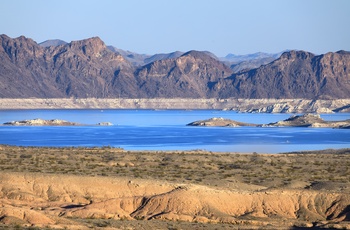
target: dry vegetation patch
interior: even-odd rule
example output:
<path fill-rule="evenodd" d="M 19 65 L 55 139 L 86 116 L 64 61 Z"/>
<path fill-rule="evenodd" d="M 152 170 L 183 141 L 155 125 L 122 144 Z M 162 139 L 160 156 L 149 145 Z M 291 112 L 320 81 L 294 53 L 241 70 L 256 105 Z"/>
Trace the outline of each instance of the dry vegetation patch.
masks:
<path fill-rule="evenodd" d="M 328 186 L 328 189 L 340 191 L 349 191 L 348 183 L 350 179 L 350 150 L 309 152 L 278 154 L 261 154 L 217 153 L 198 151 L 187 152 L 135 151 L 127 151 L 117 148 L 40 148 L 3 146 L 0 152 L 0 171 L 5 172 L 32 172 L 94 176 L 122 177 L 164 180 L 179 183 L 191 183 L 213 187 L 222 187 L 226 189 L 239 189 L 239 184 L 242 183 L 259 186 L 266 188 L 280 188 L 307 184 L 310 189 L 315 188 L 315 184 L 333 184 L 338 186 Z"/>

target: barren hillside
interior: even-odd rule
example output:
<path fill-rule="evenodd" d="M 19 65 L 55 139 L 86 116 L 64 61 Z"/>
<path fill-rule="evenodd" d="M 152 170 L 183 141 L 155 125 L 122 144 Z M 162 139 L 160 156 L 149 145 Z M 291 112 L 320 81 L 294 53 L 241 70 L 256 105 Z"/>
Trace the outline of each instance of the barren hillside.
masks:
<path fill-rule="evenodd" d="M 9 226 L 29 226 L 77 229 L 108 227 L 119 228 L 123 226 L 132 229 L 171 228 L 191 229 L 195 226 L 210 229 L 246 228 L 291 229 L 299 227 L 350 228 L 349 210 L 350 202 L 349 167 L 349 150 L 326 150 L 322 152 L 313 152 L 267 155 L 261 154 L 216 153 L 195 151 L 191 152 L 127 152 L 121 149 L 105 148 L 26 148 L 1 146 L 0 201 L 0 222 Z"/>

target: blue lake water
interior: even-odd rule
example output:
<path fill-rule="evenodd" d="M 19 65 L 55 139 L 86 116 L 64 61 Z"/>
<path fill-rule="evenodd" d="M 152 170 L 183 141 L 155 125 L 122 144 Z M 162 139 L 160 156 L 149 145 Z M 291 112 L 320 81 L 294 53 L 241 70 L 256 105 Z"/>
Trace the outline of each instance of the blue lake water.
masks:
<path fill-rule="evenodd" d="M 197 110 L 190 111 L 180 110 L 166 110 L 162 111 L 146 110 L 0 110 L 0 124 L 10 121 L 40 118 L 45 119 L 60 119 L 87 124 L 87 126 L 61 127 L 34 127 L 12 126 L 0 126 L 0 144 L 5 144 L 21 146 L 54 146 L 58 147 L 69 146 L 106 146 L 121 147 L 128 150 L 184 150 L 203 149 L 212 151 L 248 152 L 271 153 L 307 150 L 317 150 L 331 148 L 350 148 L 350 129 L 312 128 L 295 128 L 219 127 L 190 127 L 185 125 L 190 122 L 215 117 L 222 117 L 244 122 L 263 124 L 274 122 L 288 118 L 292 114 L 253 114 L 237 113 L 233 111 Z M 326 120 L 342 120 L 350 118 L 350 114 L 339 113 L 337 114 L 322 114 L 321 117 Z M 112 122 L 115 126 L 94 126 L 100 122 Z"/>

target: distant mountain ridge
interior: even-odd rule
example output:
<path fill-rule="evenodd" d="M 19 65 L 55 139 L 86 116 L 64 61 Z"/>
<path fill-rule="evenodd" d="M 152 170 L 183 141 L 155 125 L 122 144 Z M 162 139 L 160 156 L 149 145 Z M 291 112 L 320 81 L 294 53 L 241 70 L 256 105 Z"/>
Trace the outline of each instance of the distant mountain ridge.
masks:
<path fill-rule="evenodd" d="M 43 42 L 39 43 L 39 45 L 43 47 L 55 46 L 64 45 L 68 43 L 64 41 L 59 39 L 54 39 L 52 40 L 47 40 Z"/>
<path fill-rule="evenodd" d="M 168 53 L 155 54 L 149 57 L 144 60 L 144 64 L 148 64 L 155 61 L 167 59 L 177 58 L 184 54 L 183 52 L 179 51 L 174 51 L 176 52 Z"/>
<path fill-rule="evenodd" d="M 113 46 L 107 46 L 108 49 L 112 51 L 121 55 L 133 65 L 136 66 L 141 66 L 145 64 L 144 61 L 146 59 L 152 56 L 145 54 L 139 54 L 131 51 L 127 51 L 117 48 Z"/>
<path fill-rule="evenodd" d="M 256 68 L 264 64 L 271 62 L 279 57 L 283 52 L 281 52 L 274 54 L 259 52 L 251 54 L 241 55 L 229 54 L 224 57 L 217 57 L 213 53 L 206 51 L 202 51 L 213 57 L 225 63 L 229 66 L 236 72 L 240 71 L 243 69 L 248 69 Z M 142 66 L 158 60 L 168 59 L 180 57 L 185 52 L 177 51 L 169 53 L 160 53 L 151 55 L 145 54 L 140 54 L 135 52 L 123 50 L 113 46 L 107 46 L 108 49 L 121 55 L 132 64 L 136 66 Z M 45 47 L 63 45 L 68 43 L 64 41 L 59 39 L 52 39 L 39 43 L 39 45 Z"/>
<path fill-rule="evenodd" d="M 228 65 L 230 66 L 234 73 L 237 73 L 252 69 L 257 68 L 263 65 L 265 65 L 275 60 L 280 57 L 283 53 L 289 51 L 288 50 L 274 54 L 259 52 L 251 54 L 243 55 L 228 54 L 226 57 L 222 58 L 219 59 L 224 62 Z"/>
<path fill-rule="evenodd" d="M 322 98 L 327 99 L 350 98 L 350 53 L 346 51 L 316 55 L 303 51 L 290 51 L 283 53 L 280 57 L 253 69 L 249 67 L 236 71 L 231 67 L 211 53 L 202 51 L 176 52 L 168 54 L 142 55 L 108 46 L 99 38 L 95 37 L 68 43 L 58 40 L 38 44 L 31 39 L 25 37 L 11 38 L 5 35 L 0 35 L 0 98 L 63 98 L 72 97 L 85 98 L 89 97 L 102 98 L 172 98 L 176 97 L 185 98 L 303 98 L 312 99 Z M 265 56 L 258 52 L 254 57 Z"/>
<path fill-rule="evenodd" d="M 244 61 L 246 61 L 254 59 L 268 58 L 272 58 L 277 59 L 282 53 L 287 52 L 287 50 L 282 52 L 274 54 L 273 54 L 261 52 L 253 53 L 254 54 L 240 55 L 236 55 L 231 53 L 226 56 L 223 58 L 220 59 L 223 61 L 228 61 L 232 63 L 236 63 Z"/>

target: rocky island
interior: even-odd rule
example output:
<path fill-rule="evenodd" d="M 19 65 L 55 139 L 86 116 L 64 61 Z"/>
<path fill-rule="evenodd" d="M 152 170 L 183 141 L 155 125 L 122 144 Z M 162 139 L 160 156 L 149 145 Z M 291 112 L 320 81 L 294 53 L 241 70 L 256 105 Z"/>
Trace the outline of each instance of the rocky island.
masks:
<path fill-rule="evenodd" d="M 12 121 L 3 123 L 3 125 L 12 126 L 79 126 L 86 125 L 80 123 L 57 119 L 46 120 L 44 119 L 37 118 L 35 119 L 26 120 L 16 121 Z M 110 122 L 100 122 L 95 125 L 99 126 L 110 126 L 114 125 Z"/>
<path fill-rule="evenodd" d="M 303 115 L 297 116 L 299 115 L 294 115 L 287 119 L 285 120 L 272 123 L 262 126 L 269 127 L 317 127 L 338 128 L 350 128 L 350 119 L 345 120 L 341 121 L 326 121 L 321 118 L 320 115 L 316 114 L 305 114 Z"/>
<path fill-rule="evenodd" d="M 308 114 L 301 115 L 294 115 L 285 120 L 267 124 L 254 124 L 241 122 L 228 119 L 220 118 L 213 118 L 205 120 L 201 120 L 189 123 L 188 126 L 206 126 L 227 127 L 240 127 L 244 126 L 261 127 L 313 127 L 336 128 L 350 128 L 350 119 L 345 120 L 341 121 L 326 121 L 321 118 L 319 114 Z"/>
<path fill-rule="evenodd" d="M 221 117 L 217 118 L 218 117 L 213 117 L 215 118 L 212 118 L 204 120 L 195 121 L 188 124 L 186 125 L 191 126 L 207 126 L 226 127 L 233 127 L 250 126 L 257 126 L 256 124 L 252 124 L 236 121 L 229 119 L 225 119 Z"/>
<path fill-rule="evenodd" d="M 75 126 L 82 125 L 82 124 L 74 122 L 68 122 L 70 121 L 56 119 L 46 120 L 38 118 L 36 119 L 27 120 L 15 121 L 6 122 L 2 125 L 19 126 Z"/>

